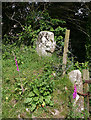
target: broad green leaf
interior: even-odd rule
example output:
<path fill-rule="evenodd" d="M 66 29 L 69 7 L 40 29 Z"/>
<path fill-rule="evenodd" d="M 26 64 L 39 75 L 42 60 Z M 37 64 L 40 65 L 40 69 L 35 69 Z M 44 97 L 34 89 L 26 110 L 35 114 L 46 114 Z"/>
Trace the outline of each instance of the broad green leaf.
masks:
<path fill-rule="evenodd" d="M 36 95 L 39 95 L 39 90 L 36 88 L 33 89 L 33 90 Z"/>
<path fill-rule="evenodd" d="M 36 95 L 32 92 L 30 92 L 28 96 L 31 97 Z"/>
<path fill-rule="evenodd" d="M 39 97 L 34 97 L 33 99 L 34 101 L 38 101 Z"/>
<path fill-rule="evenodd" d="M 42 90 L 46 90 L 46 87 L 43 87 Z"/>
<path fill-rule="evenodd" d="M 42 103 L 43 101 L 43 97 L 42 95 L 39 99 L 39 102 Z"/>
<path fill-rule="evenodd" d="M 41 90 L 40 89 L 40 93 L 43 93 L 45 91 Z"/>
<path fill-rule="evenodd" d="M 51 96 L 45 96 L 45 102 L 49 104 L 50 100 L 51 100 Z"/>
<path fill-rule="evenodd" d="M 43 101 L 42 105 L 45 105 L 45 102 Z"/>
<path fill-rule="evenodd" d="M 50 92 L 48 91 L 43 94 L 45 96 L 50 94 Z"/>
<path fill-rule="evenodd" d="M 28 103 L 32 101 L 32 98 L 26 98 L 24 101 L 24 103 Z"/>
<path fill-rule="evenodd" d="M 51 100 L 49 104 L 51 105 L 49 106 L 53 106 L 53 102 Z"/>
<path fill-rule="evenodd" d="M 49 75 L 49 79 L 53 77 L 53 75 Z"/>
<path fill-rule="evenodd" d="M 30 108 L 31 112 L 36 108 L 36 104 L 32 104 Z"/>

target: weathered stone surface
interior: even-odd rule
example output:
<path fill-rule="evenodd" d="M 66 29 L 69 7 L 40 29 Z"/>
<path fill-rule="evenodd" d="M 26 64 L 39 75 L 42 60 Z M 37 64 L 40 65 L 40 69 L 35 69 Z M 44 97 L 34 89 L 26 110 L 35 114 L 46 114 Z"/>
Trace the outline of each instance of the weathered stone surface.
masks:
<path fill-rule="evenodd" d="M 41 31 L 39 34 L 37 42 L 37 46 L 36 49 L 38 54 L 41 55 L 47 56 L 51 56 L 54 51 L 56 46 L 56 42 L 54 40 L 54 33 L 47 31 Z"/>
<path fill-rule="evenodd" d="M 83 84 L 81 74 L 82 73 L 78 70 L 75 70 L 71 71 L 69 74 L 68 72 L 69 78 L 73 84 L 73 87 L 75 83 L 76 84 L 77 92 L 84 94 L 83 93 Z M 77 94 L 77 95 L 74 102 L 73 106 L 78 106 L 76 110 L 76 111 L 81 113 L 82 110 L 84 110 L 84 97 Z"/>

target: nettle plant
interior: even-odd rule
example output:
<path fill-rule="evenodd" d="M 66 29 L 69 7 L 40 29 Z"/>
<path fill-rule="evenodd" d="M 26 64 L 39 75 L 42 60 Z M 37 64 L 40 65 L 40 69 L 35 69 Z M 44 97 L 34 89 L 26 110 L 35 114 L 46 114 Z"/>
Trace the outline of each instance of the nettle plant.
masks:
<path fill-rule="evenodd" d="M 29 85 L 29 89 L 26 89 L 27 95 L 25 96 L 27 96 L 24 101 L 25 105 L 29 108 L 31 112 L 35 110 L 35 109 L 39 107 L 43 107 L 47 105 L 52 106 L 53 106 L 52 95 L 51 95 L 53 91 L 54 85 L 52 72 L 49 70 L 47 66 L 46 66 L 44 70 L 45 72 L 46 70 L 46 74 L 44 71 L 44 75 L 38 75 L 38 78 L 32 80 L 32 81 Z"/>

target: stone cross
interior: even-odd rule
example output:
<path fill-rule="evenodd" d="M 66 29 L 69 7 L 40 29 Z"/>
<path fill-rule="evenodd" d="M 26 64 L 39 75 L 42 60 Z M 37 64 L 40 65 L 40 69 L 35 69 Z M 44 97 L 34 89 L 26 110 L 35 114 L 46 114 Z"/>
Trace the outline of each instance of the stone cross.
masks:
<path fill-rule="evenodd" d="M 38 36 L 38 39 L 36 44 L 37 44 L 36 50 L 39 55 L 42 56 L 40 55 L 45 56 L 51 56 L 54 51 L 56 46 L 56 42 L 54 40 L 54 33 L 47 31 L 41 31 Z"/>

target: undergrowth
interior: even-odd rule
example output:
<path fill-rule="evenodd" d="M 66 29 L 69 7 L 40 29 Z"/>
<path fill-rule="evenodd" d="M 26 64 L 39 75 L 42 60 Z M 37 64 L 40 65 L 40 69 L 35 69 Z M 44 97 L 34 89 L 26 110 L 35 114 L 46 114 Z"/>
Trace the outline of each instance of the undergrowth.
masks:
<path fill-rule="evenodd" d="M 25 46 L 22 45 L 20 48 L 15 46 L 16 47 L 4 46 L 3 49 L 3 72 L 2 89 L 3 87 L 2 94 L 3 94 L 2 101 L 2 117 L 5 118 L 20 118 L 18 117 L 27 118 L 31 118 L 35 117 L 44 118 L 46 115 L 46 118 L 70 118 L 74 118 L 74 112 L 73 114 L 70 106 L 72 106 L 72 102 L 73 86 L 66 74 L 63 78 L 61 75 L 62 75 L 62 56 L 58 57 L 55 53 L 50 57 L 46 57 L 38 56 L 35 49 Z M 19 69 L 19 73 L 17 70 L 15 63 L 14 57 L 12 53 L 12 51 L 14 52 L 16 57 Z M 24 93 L 22 92 L 20 79 L 21 79 L 24 89 Z M 55 115 L 54 116 L 55 110 L 59 110 L 59 114 Z M 70 71 L 70 69 L 67 70 Z M 79 68 L 78 64 L 77 65 Z"/>

